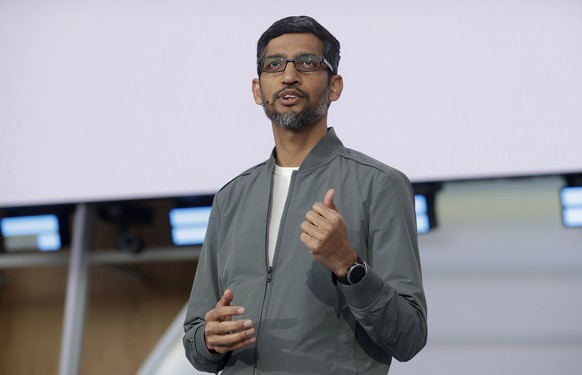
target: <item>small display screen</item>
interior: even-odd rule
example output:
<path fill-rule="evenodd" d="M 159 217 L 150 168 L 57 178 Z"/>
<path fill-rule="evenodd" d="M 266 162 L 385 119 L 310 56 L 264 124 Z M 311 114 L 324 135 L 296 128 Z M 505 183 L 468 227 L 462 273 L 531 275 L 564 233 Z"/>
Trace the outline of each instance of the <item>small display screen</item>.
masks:
<path fill-rule="evenodd" d="M 57 215 L 51 214 L 46 215 L 42 215 L 7 217 L 0 218 L 0 225 L 4 247 L 8 252 L 17 251 L 27 251 L 31 250 L 50 251 L 60 250 L 62 245 L 59 222 Z"/>
<path fill-rule="evenodd" d="M 562 216 L 563 225 L 567 227 L 582 227 L 582 187 L 566 187 L 561 190 L 561 194 Z"/>
<path fill-rule="evenodd" d="M 417 229 L 419 234 L 427 233 L 430 229 L 430 222 L 428 212 L 428 207 L 426 197 L 423 195 L 416 194 L 415 197 L 415 208 L 417 224 Z"/>
<path fill-rule="evenodd" d="M 169 211 L 169 215 L 171 227 L 173 244 L 177 245 L 201 245 L 204 240 L 211 210 L 211 206 L 204 206 L 202 207 L 173 208 Z"/>

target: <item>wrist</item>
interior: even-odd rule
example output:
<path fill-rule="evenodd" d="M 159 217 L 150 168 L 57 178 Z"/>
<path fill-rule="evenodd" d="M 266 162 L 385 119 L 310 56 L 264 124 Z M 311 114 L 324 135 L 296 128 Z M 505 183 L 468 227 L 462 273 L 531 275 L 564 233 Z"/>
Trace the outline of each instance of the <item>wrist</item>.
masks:
<path fill-rule="evenodd" d="M 336 277 L 344 277 L 349 270 L 359 259 L 359 257 L 355 251 L 347 258 L 342 262 L 341 263 L 338 267 L 331 271 L 335 274 Z"/>
<path fill-rule="evenodd" d="M 368 266 L 358 255 L 356 261 L 350 266 L 346 270 L 344 275 L 340 276 L 336 276 L 336 280 L 340 283 L 346 285 L 354 285 L 360 282 L 367 274 Z"/>

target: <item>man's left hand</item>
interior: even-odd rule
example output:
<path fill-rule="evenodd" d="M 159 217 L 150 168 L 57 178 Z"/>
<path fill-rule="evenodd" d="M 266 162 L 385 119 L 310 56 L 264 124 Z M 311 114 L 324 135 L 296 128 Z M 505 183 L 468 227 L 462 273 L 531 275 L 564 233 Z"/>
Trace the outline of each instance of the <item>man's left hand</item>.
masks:
<path fill-rule="evenodd" d="M 300 237 L 301 241 L 306 245 L 316 260 L 331 270 L 337 276 L 343 276 L 350 265 L 356 262 L 357 258 L 357 254 L 351 247 L 347 238 L 347 226 L 342 216 L 339 212 L 334 202 L 333 198 L 335 193 L 334 189 L 329 189 L 326 194 L 323 202 L 316 202 L 306 214 L 306 220 L 302 222 L 301 227 L 303 231 Z"/>

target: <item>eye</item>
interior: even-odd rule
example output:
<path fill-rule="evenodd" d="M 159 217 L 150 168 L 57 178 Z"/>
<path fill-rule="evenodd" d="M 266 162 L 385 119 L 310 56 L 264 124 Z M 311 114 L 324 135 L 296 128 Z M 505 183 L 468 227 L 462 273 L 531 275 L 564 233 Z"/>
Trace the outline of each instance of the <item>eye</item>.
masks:
<path fill-rule="evenodd" d="M 309 70 L 315 70 L 319 69 L 320 61 L 319 57 L 318 57 L 314 55 L 304 55 L 296 58 L 296 64 L 298 69 Z"/>
<path fill-rule="evenodd" d="M 263 71 L 275 71 L 280 70 L 283 65 L 283 59 L 279 57 L 268 57 L 264 59 L 262 69 L 263 67 Z"/>

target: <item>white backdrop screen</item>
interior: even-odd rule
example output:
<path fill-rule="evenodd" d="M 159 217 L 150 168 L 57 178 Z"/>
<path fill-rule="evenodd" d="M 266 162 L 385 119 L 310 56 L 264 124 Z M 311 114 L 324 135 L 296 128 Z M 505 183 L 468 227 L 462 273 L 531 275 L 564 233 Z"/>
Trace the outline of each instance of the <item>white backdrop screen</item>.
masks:
<path fill-rule="evenodd" d="M 257 38 L 274 21 L 290 14 L 311 14 L 342 42 L 342 58 L 339 71 L 345 82 L 343 97 L 331 106 L 329 121 L 347 146 L 362 151 L 405 172 L 415 182 L 546 174 L 582 171 L 582 2 L 577 0 L 409 1 L 295 1 L 278 6 L 265 1 L 120 0 L 116 1 L 30 0 L 1 0 L 0 5 L 0 206 L 27 205 L 213 193 L 240 172 L 267 158 L 273 143 L 269 122 L 251 97 L 251 80 L 256 76 L 255 51 Z"/>

